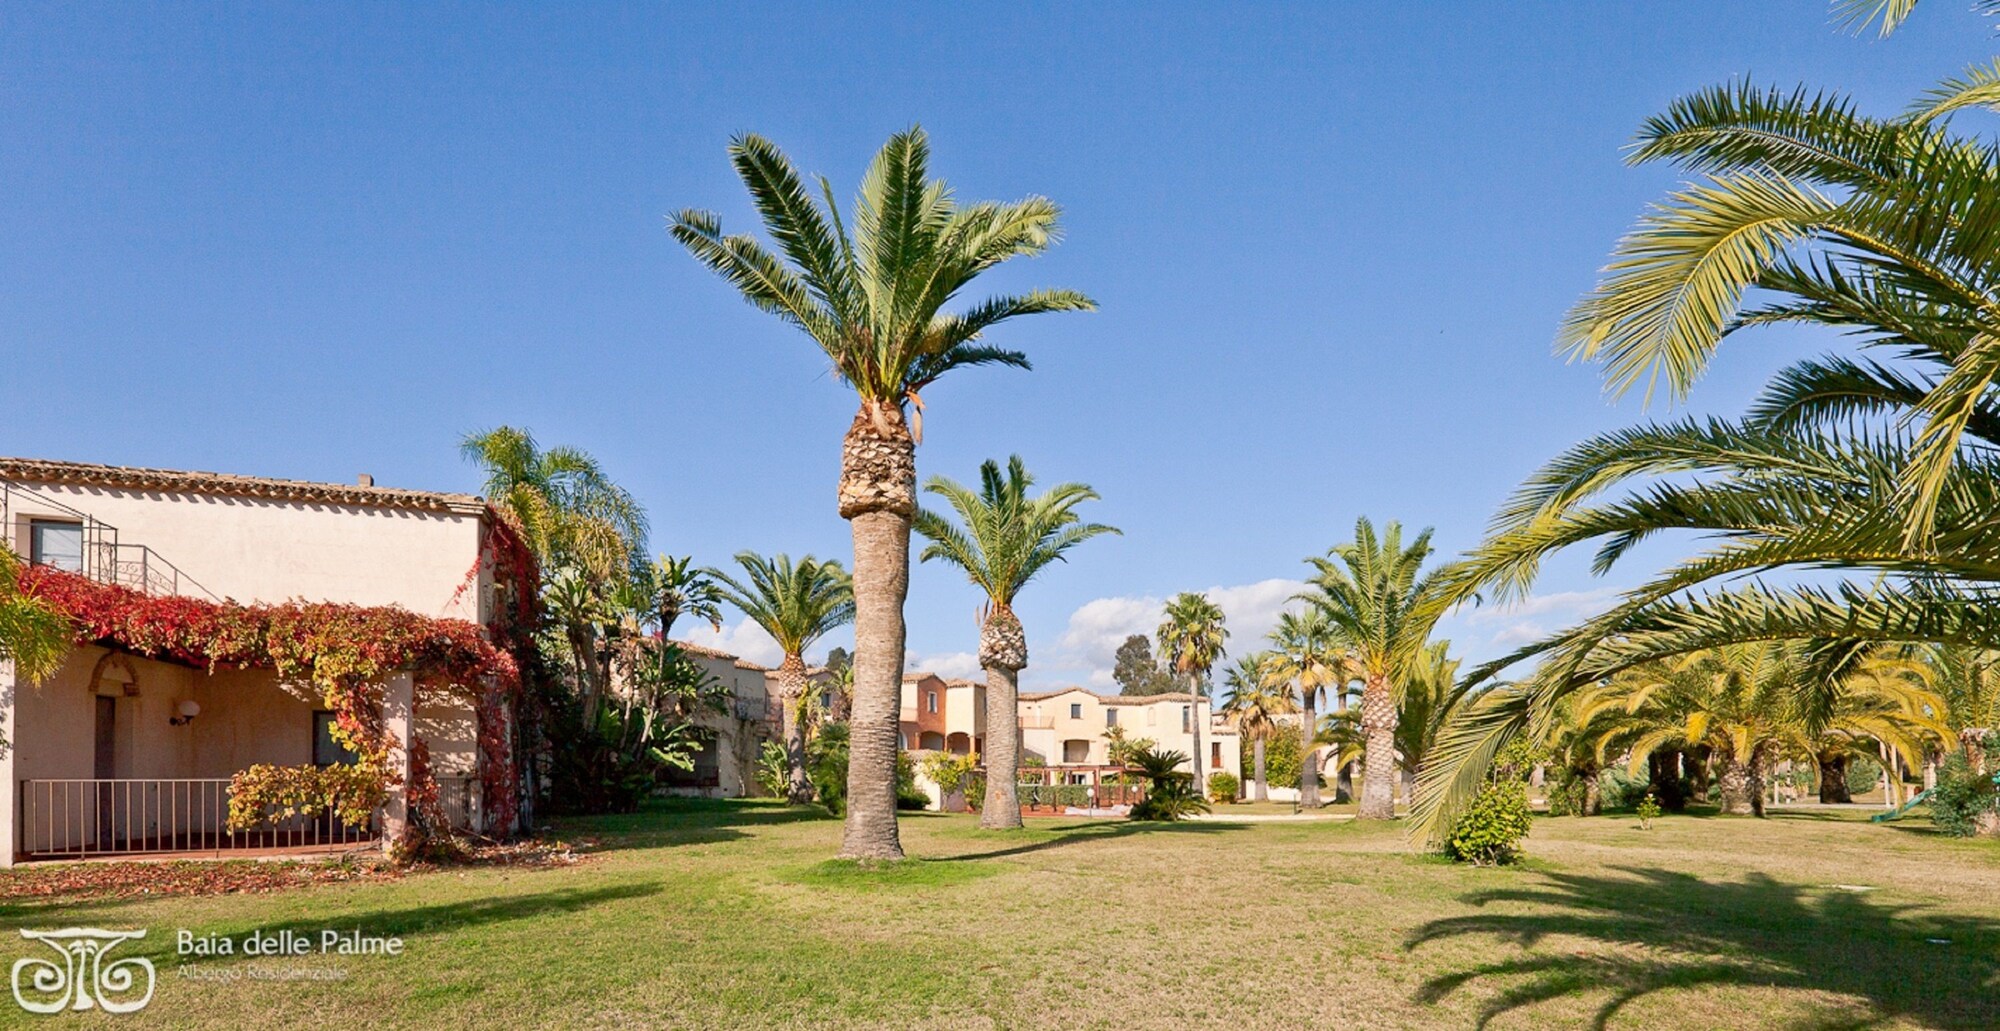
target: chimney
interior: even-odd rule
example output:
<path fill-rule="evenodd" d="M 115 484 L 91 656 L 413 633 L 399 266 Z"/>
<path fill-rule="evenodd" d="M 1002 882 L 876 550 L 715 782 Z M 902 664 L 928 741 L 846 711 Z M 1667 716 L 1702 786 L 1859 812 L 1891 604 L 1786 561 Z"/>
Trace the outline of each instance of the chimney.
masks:
<path fill-rule="evenodd" d="M 363 473 L 358 475 L 357 480 L 357 485 L 364 487 L 372 487 L 375 485 L 373 476 L 371 474 Z"/>

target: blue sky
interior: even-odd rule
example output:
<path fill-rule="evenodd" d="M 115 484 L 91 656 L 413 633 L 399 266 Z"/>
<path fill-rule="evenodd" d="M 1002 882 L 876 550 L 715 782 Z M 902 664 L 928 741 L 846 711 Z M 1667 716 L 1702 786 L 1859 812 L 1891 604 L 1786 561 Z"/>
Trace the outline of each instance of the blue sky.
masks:
<path fill-rule="evenodd" d="M 1089 543 L 1022 597 L 1034 658 L 1026 684 L 1108 683 L 1108 650 L 1179 589 L 1217 589 L 1246 649 L 1290 593 L 1307 556 L 1347 538 L 1357 514 L 1432 526 L 1448 552 L 1472 545 L 1497 502 L 1538 463 L 1587 434 L 1641 419 L 1637 399 L 1608 404 L 1593 371 L 1550 356 L 1555 325 L 1636 214 L 1675 182 L 1669 169 L 1624 167 L 1620 150 L 1640 122 L 1680 93 L 1735 77 L 1836 87 L 1881 113 L 1995 50 L 1992 29 L 1954 0 L 1931 0 L 1889 41 L 1836 32 L 1819 0 L 1749 4 L 812 6 L 9 6 L 0 13 L 0 344 L 16 372 L 0 380 L 0 453 L 340 481 L 366 471 L 387 485 L 476 490 L 454 444 L 465 431 L 509 422 L 594 454 L 649 507 L 657 547 L 719 563 L 739 549 L 849 555 L 832 490 L 851 401 L 807 340 L 743 303 L 666 236 L 665 215 L 688 205 L 718 210 L 732 230 L 753 225 L 723 150 L 732 133 L 759 131 L 849 195 L 873 150 L 894 130 L 919 122 L 934 136 L 934 168 L 969 199 L 1046 194 L 1066 207 L 1067 239 L 1048 256 L 1001 270 L 993 289 L 1055 284 L 1089 292 L 1101 312 L 1023 321 L 995 338 L 1030 353 L 1036 370 L 957 372 L 930 390 L 920 473 L 969 478 L 980 460 L 1019 452 L 1045 481 L 1087 480 L 1105 496 L 1092 515 L 1126 534 Z M 978 596 L 948 569 L 917 568 L 909 608 L 913 662 L 969 674 Z M 1527 607 L 1456 618 L 1447 630 L 1475 658 L 1573 617 L 1606 591 L 1577 561 L 1553 566 Z M 1727 349 L 1691 407 L 1733 412 L 1777 364 L 1838 343 L 1802 334 L 1767 334 Z M 755 657 L 765 645 L 734 625 L 721 638 Z"/>

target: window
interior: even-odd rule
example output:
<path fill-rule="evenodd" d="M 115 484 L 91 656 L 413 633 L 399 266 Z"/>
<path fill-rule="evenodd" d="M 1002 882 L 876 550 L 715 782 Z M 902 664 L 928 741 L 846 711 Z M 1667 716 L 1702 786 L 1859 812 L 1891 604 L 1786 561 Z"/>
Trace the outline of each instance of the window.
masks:
<path fill-rule="evenodd" d="M 82 527 L 80 523 L 40 520 L 30 520 L 30 564 L 50 566 L 76 572 L 83 571 L 83 538 Z"/>
<path fill-rule="evenodd" d="M 933 714 L 938 712 L 938 707 L 937 694 L 934 690 L 927 693 L 927 711 Z"/>
<path fill-rule="evenodd" d="M 1108 727 L 1113 727 L 1118 725 L 1118 709 L 1106 707 L 1105 712 L 1105 725 Z"/>
<path fill-rule="evenodd" d="M 1082 719 L 1082 703 L 1072 703 L 1070 706 L 1070 719 Z"/>
<path fill-rule="evenodd" d="M 333 736 L 332 731 L 335 724 L 335 714 L 330 711 L 314 711 L 313 715 L 313 763 L 317 766 L 327 766 L 358 763 L 358 754 L 338 742 Z"/>
<path fill-rule="evenodd" d="M 1219 742 L 1211 742 L 1211 767 L 1219 768 L 1223 765 L 1222 750 Z"/>
<path fill-rule="evenodd" d="M 1191 732 L 1191 708 L 1184 705 L 1181 709 L 1181 727 L 1182 733 L 1187 733 Z"/>

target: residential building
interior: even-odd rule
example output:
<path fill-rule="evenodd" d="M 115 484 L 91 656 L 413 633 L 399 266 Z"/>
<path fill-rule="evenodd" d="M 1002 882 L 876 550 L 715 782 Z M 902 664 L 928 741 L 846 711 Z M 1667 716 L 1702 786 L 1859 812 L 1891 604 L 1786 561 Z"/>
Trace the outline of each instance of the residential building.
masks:
<path fill-rule="evenodd" d="M 701 742 L 691 771 L 669 771 L 669 790 L 675 794 L 728 798 L 758 795 L 756 768 L 764 743 L 781 737 L 776 673 L 758 664 L 720 650 L 686 641 L 674 642 L 723 689 L 721 710 L 704 710 L 695 718 Z"/>
<path fill-rule="evenodd" d="M 327 484 L 231 475 L 0 458 L 0 536 L 25 559 L 143 595 L 245 603 L 333 602 L 485 624 L 512 596 L 490 547 L 499 517 L 476 496 L 381 487 L 364 475 L 355 484 Z M 221 832 L 230 777 L 253 764 L 322 765 L 348 759 L 330 731 L 333 715 L 313 685 L 284 682 L 269 668 L 209 668 L 137 654 L 113 640 L 80 644 L 48 681 L 16 684 L 11 666 L 0 667 L 0 862 L 41 855 L 227 848 Z M 383 685 L 384 731 L 401 759 L 421 739 L 452 818 L 479 822 L 481 762 L 473 703 L 419 690 L 405 672 Z M 399 789 L 392 789 L 390 819 L 402 815 Z"/>
<path fill-rule="evenodd" d="M 1148 739 L 1164 750 L 1180 752 L 1194 758 L 1193 728 L 1202 727 L 1201 780 L 1216 772 L 1238 773 L 1241 742 L 1235 728 L 1213 714 L 1209 700 L 1184 693 L 1146 696 L 1108 696 L 1074 686 L 1049 692 L 1020 694 L 1019 711 L 1024 757 L 1031 756 L 1050 766 L 1101 766 L 1109 764 L 1107 731 L 1120 726 L 1129 739 Z"/>

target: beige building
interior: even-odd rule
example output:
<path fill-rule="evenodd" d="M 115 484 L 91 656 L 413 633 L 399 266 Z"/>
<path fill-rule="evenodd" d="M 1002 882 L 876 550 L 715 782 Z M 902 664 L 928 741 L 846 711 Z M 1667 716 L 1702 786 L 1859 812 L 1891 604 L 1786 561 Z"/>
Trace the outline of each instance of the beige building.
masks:
<path fill-rule="evenodd" d="M 492 512 L 475 496 L 376 487 L 367 476 L 349 485 L 18 459 L 0 459 L 0 534 L 22 558 L 151 595 L 272 604 L 301 600 L 385 607 L 482 624 L 506 597 L 484 548 Z M 143 657 L 106 642 L 77 646 L 52 679 L 16 684 L 10 664 L 0 663 L 0 841 L 0 864 L 31 856 L 115 852 L 201 850 L 230 847 L 221 830 L 229 777 L 252 764 L 328 764 L 345 758 L 329 732 L 332 716 L 310 685 L 281 683 L 272 669 L 210 669 Z M 480 805 L 475 721 L 471 704 L 418 702 L 408 674 L 398 674 L 385 687 L 385 724 L 393 742 L 425 741 L 445 806 L 454 818 L 476 822 Z M 325 835 L 294 826 L 297 843 Z M 268 835 L 236 846 L 285 844 Z"/>
<path fill-rule="evenodd" d="M 1101 766 L 1109 763 L 1107 731 L 1120 726 L 1128 739 L 1151 739 L 1162 749 L 1194 756 L 1193 730 L 1197 720 L 1202 728 L 1201 782 L 1216 772 L 1238 773 L 1241 742 L 1235 729 L 1212 714 L 1210 702 L 1185 693 L 1148 696 L 1107 696 L 1075 686 L 1051 692 L 1021 694 L 1019 712 L 1025 756 L 1032 755 L 1051 766 Z"/>
<path fill-rule="evenodd" d="M 775 672 L 729 653 L 686 641 L 674 643 L 724 689 L 723 711 L 704 711 L 695 719 L 703 739 L 692 771 L 669 771 L 669 791 L 675 794 L 722 798 L 744 797 L 759 794 L 755 769 L 764 743 L 781 737 Z"/>

